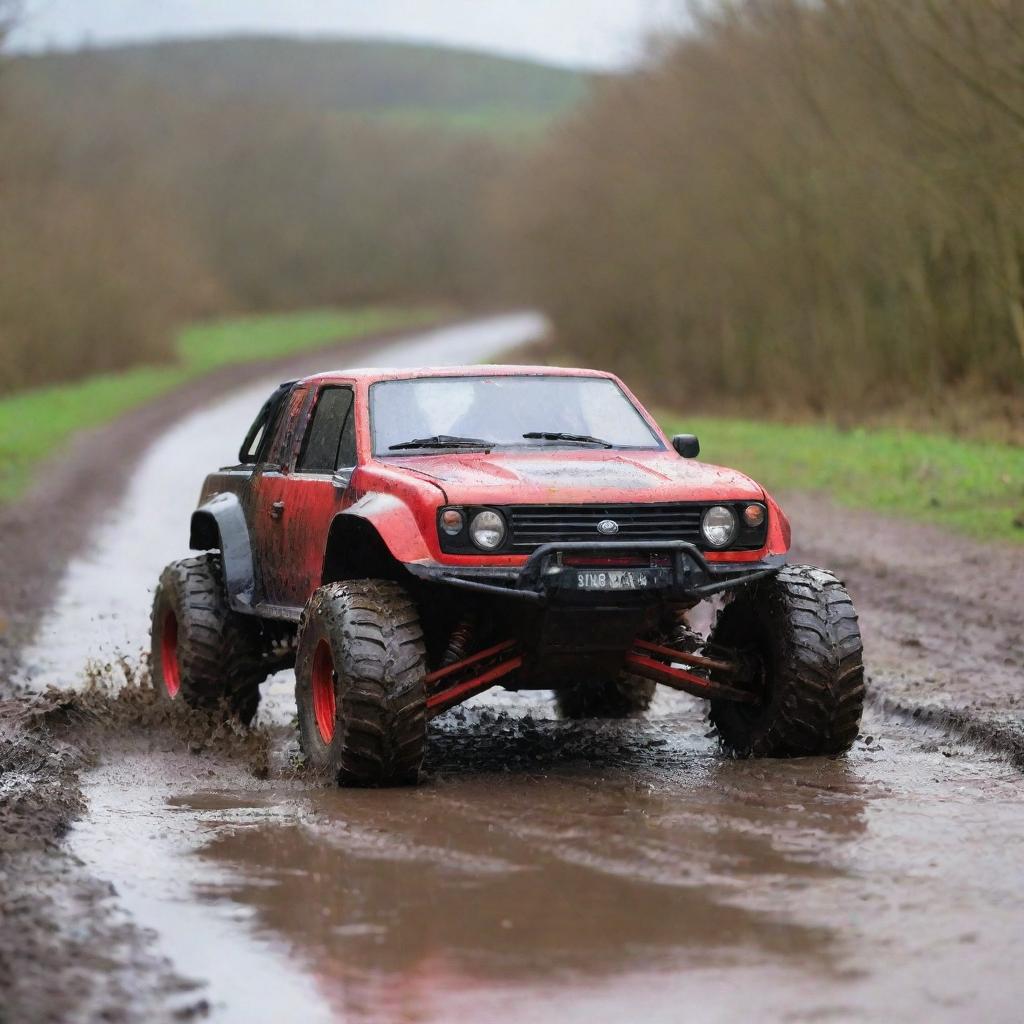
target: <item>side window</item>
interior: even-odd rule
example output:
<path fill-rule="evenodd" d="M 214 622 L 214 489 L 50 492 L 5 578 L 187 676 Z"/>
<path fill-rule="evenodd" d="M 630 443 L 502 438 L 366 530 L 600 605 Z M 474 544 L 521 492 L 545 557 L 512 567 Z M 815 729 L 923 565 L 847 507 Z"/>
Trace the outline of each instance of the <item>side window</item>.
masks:
<path fill-rule="evenodd" d="M 302 384 L 294 388 L 268 432 L 269 443 L 263 446 L 259 460 L 273 466 L 283 467 L 289 464 L 296 446 L 295 437 L 297 426 L 302 417 L 304 409 L 310 396 L 310 389 Z"/>
<path fill-rule="evenodd" d="M 297 466 L 298 472 L 315 473 L 332 473 L 338 468 L 345 468 L 355 465 L 355 438 L 352 389 L 345 387 L 329 387 L 321 391 Z"/>
<path fill-rule="evenodd" d="M 240 464 L 255 464 L 266 433 L 270 415 L 262 414 L 259 421 L 254 424 L 242 445 L 240 453 Z"/>
<path fill-rule="evenodd" d="M 353 402 L 343 428 L 336 467 L 340 469 L 347 469 L 355 467 L 357 462 L 354 404 Z"/>
<path fill-rule="evenodd" d="M 281 385 L 275 390 L 264 404 L 249 430 L 239 451 L 239 463 L 249 465 L 260 462 L 268 447 L 269 440 L 277 423 L 287 395 L 296 382 L 290 381 Z"/>

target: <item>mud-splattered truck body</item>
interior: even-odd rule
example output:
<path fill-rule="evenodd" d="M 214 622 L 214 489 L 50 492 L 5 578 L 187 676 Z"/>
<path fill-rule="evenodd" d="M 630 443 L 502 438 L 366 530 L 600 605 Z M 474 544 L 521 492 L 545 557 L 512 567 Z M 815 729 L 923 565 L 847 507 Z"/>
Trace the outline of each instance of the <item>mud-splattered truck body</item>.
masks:
<path fill-rule="evenodd" d="M 856 736 L 863 698 L 860 640 L 852 604 L 838 580 L 822 570 L 787 564 L 791 527 L 766 490 L 739 472 L 697 462 L 698 442 L 691 434 L 668 439 L 620 379 L 597 371 L 512 365 L 394 371 L 354 370 L 326 373 L 281 385 L 267 400 L 242 444 L 238 463 L 208 476 L 191 523 L 191 547 L 206 554 L 168 567 L 156 594 L 153 623 L 153 677 L 166 696 L 252 718 L 266 673 L 295 662 L 301 738 L 309 762 L 348 783 L 411 782 L 420 770 L 428 718 L 492 686 L 551 690 L 566 716 L 634 714 L 645 709 L 657 683 L 706 698 L 724 746 L 736 753 L 789 755 L 841 752 Z M 721 606 L 709 636 L 692 630 L 687 613 L 705 599 Z"/>

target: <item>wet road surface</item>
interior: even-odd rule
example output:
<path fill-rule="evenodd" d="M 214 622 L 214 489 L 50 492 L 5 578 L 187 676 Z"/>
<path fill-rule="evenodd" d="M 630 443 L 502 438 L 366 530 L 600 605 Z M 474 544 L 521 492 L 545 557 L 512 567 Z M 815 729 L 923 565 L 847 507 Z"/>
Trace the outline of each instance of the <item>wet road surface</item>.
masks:
<path fill-rule="evenodd" d="M 523 695 L 441 718 L 433 731 L 426 784 L 418 790 L 354 791 L 314 788 L 284 771 L 294 740 L 286 725 L 273 728 L 278 768 L 262 783 L 231 762 L 167 752 L 114 751 L 86 782 L 92 814 L 72 833 L 72 850 L 117 887 L 123 907 L 159 935 L 160 947 L 185 975 L 209 981 L 208 996 L 221 1020 L 484 1021 L 832 1021 L 1019 1021 L 1024 985 L 1018 962 L 1024 947 L 1024 828 L 1020 775 L 999 760 L 898 725 L 867 720 L 870 731 L 846 760 L 735 762 L 718 756 L 697 701 L 671 694 L 647 721 L 582 725 L 557 722 L 545 701 Z"/>
<path fill-rule="evenodd" d="M 623 723 L 561 723 L 541 695 L 485 695 L 433 724 L 426 785 L 417 790 L 360 792 L 314 787 L 293 772 L 292 679 L 283 673 L 265 685 L 263 711 L 274 744 L 270 778 L 258 781 L 242 761 L 132 741 L 108 750 L 84 782 L 91 812 L 71 831 L 70 847 L 98 876 L 114 883 L 118 906 L 146 929 L 181 973 L 201 983 L 217 1020 L 490 1021 L 860 1021 L 1020 1021 L 1024 991 L 1024 852 L 1021 777 L 999 760 L 917 730 L 871 718 L 849 759 L 735 763 L 721 758 L 706 732 L 701 705 L 680 694 L 661 694 L 649 719 Z M 53 614 L 25 660 L 22 678 L 37 685 L 79 676 L 87 657 L 107 661 L 145 647 L 151 589 L 163 564 L 186 553 L 186 522 L 204 473 L 231 456 L 272 380 L 185 420 L 153 444 L 125 498 L 84 557 L 70 566 Z M 380 353 L 379 365 L 485 360 L 540 330 L 538 319 L 524 315 L 446 330 Z"/>

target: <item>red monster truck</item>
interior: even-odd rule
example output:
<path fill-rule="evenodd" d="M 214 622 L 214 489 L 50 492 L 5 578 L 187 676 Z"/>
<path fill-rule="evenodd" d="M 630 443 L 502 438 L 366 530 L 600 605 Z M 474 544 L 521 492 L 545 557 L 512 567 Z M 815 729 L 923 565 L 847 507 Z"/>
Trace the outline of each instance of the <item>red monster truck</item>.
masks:
<path fill-rule="evenodd" d="M 151 624 L 154 685 L 166 696 L 199 707 L 225 707 L 247 722 L 257 710 L 260 683 L 269 673 L 294 663 L 301 743 L 309 764 L 347 784 L 414 783 L 424 758 L 427 719 L 491 687 L 552 690 L 563 715 L 618 717 L 645 710 L 658 683 L 707 699 L 722 746 L 735 755 L 797 756 L 844 753 L 857 735 L 864 697 L 861 642 L 855 610 L 841 582 L 823 569 L 786 564 L 791 530 L 783 511 L 759 485 L 735 471 L 694 462 L 700 447 L 692 434 L 668 439 L 620 380 L 603 372 L 538 367 L 486 366 L 395 371 L 349 370 L 282 384 L 267 400 L 242 444 L 238 464 L 208 476 L 191 523 L 191 548 L 204 553 L 167 567 L 156 590 Z M 690 628 L 687 612 L 713 597 L 725 601 L 707 638 Z"/>

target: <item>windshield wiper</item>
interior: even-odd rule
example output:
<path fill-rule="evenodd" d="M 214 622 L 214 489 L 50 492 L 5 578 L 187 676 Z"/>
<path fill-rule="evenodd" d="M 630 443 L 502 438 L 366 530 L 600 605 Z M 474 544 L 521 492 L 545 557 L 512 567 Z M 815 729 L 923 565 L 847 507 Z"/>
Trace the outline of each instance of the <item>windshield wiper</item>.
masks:
<path fill-rule="evenodd" d="M 389 451 L 431 448 L 436 449 L 459 448 L 490 449 L 494 446 L 494 442 L 475 438 L 447 435 L 436 435 L 431 437 L 414 439 L 389 446 Z"/>
<path fill-rule="evenodd" d="M 607 448 L 614 448 L 613 444 L 607 441 L 593 436 L 559 432 L 551 432 L 535 431 L 522 434 L 524 439 L 536 439 L 594 444 Z"/>

